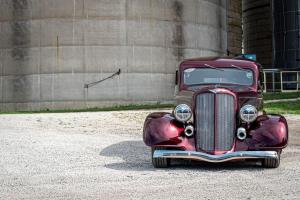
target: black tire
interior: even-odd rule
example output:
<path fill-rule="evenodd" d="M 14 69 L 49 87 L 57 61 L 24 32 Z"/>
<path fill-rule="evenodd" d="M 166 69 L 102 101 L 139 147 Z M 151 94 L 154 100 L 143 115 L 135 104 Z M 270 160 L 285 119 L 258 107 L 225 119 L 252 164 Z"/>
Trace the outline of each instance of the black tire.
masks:
<path fill-rule="evenodd" d="M 280 156 L 281 152 L 278 152 L 278 158 L 267 158 L 263 160 L 263 167 L 268 168 L 278 168 L 280 164 Z"/>
<path fill-rule="evenodd" d="M 157 147 L 152 147 L 152 163 L 155 168 L 168 168 L 170 165 L 170 158 L 153 158 L 154 149 L 155 150 L 162 150 L 165 148 Z"/>

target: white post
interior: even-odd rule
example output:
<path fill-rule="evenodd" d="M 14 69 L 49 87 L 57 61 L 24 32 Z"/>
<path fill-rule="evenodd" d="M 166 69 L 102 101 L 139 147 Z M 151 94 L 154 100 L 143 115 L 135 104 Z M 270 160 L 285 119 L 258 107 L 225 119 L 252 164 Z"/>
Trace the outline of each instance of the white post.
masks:
<path fill-rule="evenodd" d="M 264 70 L 263 74 L 264 72 L 264 91 L 266 94 L 267 90 L 266 85 L 267 87 L 266 80 L 266 72 Z"/>
<path fill-rule="evenodd" d="M 299 79 L 299 72 L 297 72 L 297 91 L 299 91 L 300 80 Z"/>
<path fill-rule="evenodd" d="M 282 75 L 284 73 L 280 72 L 281 86 L 281 92 L 283 92 L 283 88 Z"/>

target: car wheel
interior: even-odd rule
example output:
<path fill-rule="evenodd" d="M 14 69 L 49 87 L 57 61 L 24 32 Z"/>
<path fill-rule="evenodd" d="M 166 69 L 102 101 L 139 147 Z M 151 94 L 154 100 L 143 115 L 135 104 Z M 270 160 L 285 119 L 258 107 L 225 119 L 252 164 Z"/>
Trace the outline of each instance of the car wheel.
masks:
<path fill-rule="evenodd" d="M 266 168 L 278 168 L 280 164 L 280 158 L 281 152 L 278 152 L 278 158 L 267 158 L 263 160 L 263 166 Z"/>
<path fill-rule="evenodd" d="M 152 163 L 155 168 L 166 168 L 170 166 L 170 158 L 154 158 L 153 155 L 154 151 L 157 150 L 164 150 L 164 148 L 158 147 L 152 147 Z"/>

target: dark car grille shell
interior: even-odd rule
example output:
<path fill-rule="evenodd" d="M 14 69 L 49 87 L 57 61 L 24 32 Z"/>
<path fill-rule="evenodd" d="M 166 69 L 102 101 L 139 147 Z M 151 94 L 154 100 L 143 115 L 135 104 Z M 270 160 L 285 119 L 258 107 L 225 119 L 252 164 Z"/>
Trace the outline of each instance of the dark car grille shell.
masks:
<path fill-rule="evenodd" d="M 195 110 L 196 142 L 198 151 L 215 152 L 230 151 L 232 148 L 234 143 L 235 121 L 236 110 L 235 109 L 236 102 L 234 94 L 223 92 L 206 92 L 198 94 L 195 99 L 196 103 Z"/>

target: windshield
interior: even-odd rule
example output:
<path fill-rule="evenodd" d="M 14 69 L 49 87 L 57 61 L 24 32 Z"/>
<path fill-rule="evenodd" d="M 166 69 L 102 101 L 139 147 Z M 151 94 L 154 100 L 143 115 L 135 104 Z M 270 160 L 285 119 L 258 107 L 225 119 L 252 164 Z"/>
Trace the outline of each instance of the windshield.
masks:
<path fill-rule="evenodd" d="M 218 69 L 210 68 L 189 68 L 184 70 L 184 84 L 190 86 L 194 85 L 209 84 L 230 84 L 247 86 L 251 86 L 253 83 L 253 74 L 252 70 L 245 69 L 231 68 L 216 68 Z"/>

